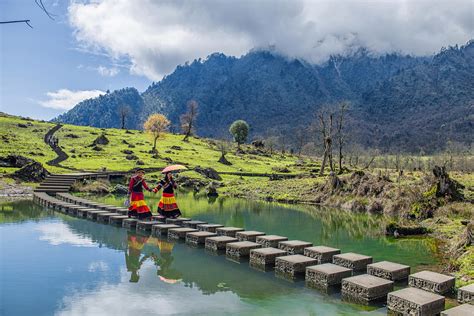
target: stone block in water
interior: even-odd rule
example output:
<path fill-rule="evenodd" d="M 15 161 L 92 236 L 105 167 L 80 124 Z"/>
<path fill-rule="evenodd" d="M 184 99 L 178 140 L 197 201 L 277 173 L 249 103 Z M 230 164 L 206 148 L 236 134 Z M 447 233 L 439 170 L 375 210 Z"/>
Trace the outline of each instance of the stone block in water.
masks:
<path fill-rule="evenodd" d="M 346 253 L 335 255 L 333 257 L 333 263 L 344 267 L 352 269 L 355 271 L 361 271 L 366 270 L 367 265 L 371 263 L 372 263 L 373 259 L 372 257 L 364 255 L 353 253 L 349 252 L 351 253 Z"/>
<path fill-rule="evenodd" d="M 342 281 L 342 285 L 341 292 L 343 297 L 349 300 L 364 303 L 371 303 L 369 302 L 380 300 L 385 298 L 389 292 L 393 290 L 393 286 L 394 282 L 389 280 L 366 274 L 344 278 Z"/>
<path fill-rule="evenodd" d="M 387 307 L 390 312 L 399 315 L 437 315 L 444 309 L 445 299 L 443 296 L 415 288 L 405 288 L 400 290 L 388 293 L 387 300 Z"/>
<path fill-rule="evenodd" d="M 166 218 L 165 223 L 168 224 L 173 224 L 181 226 L 183 226 L 183 222 L 192 220 L 189 218 L 184 218 L 180 217 L 178 218 Z"/>
<path fill-rule="evenodd" d="M 193 245 L 196 245 L 205 244 L 206 239 L 210 237 L 214 237 L 218 235 L 217 234 L 212 232 L 202 231 L 198 231 L 196 232 L 188 233 L 186 236 L 186 243 Z"/>
<path fill-rule="evenodd" d="M 109 224 L 114 225 L 121 225 L 123 220 L 127 219 L 129 217 L 126 215 L 117 215 L 109 217 Z"/>
<path fill-rule="evenodd" d="M 129 218 L 122 220 L 122 227 L 130 229 L 133 228 L 135 228 L 138 221 L 137 219 Z"/>
<path fill-rule="evenodd" d="M 394 281 L 404 280 L 407 279 L 410 273 L 410 268 L 409 266 L 387 261 L 382 261 L 380 262 L 372 263 L 367 266 L 367 274 L 368 274 L 386 279 Z"/>
<path fill-rule="evenodd" d="M 97 209 L 87 208 L 80 208 L 82 209 L 78 209 L 77 212 L 76 216 L 83 218 L 87 218 L 88 212 L 90 211 L 94 211 Z"/>
<path fill-rule="evenodd" d="M 218 224 L 199 224 L 201 225 L 197 225 L 197 229 L 201 231 L 204 231 L 211 232 L 215 233 L 217 228 L 224 227 L 224 225 Z"/>
<path fill-rule="evenodd" d="M 313 244 L 309 242 L 297 240 L 291 240 L 289 241 L 283 241 L 279 242 L 278 247 L 280 249 L 285 251 L 289 254 L 291 255 L 296 254 L 302 254 L 304 253 L 304 249 L 308 247 L 311 247 Z"/>
<path fill-rule="evenodd" d="M 112 216 L 116 216 L 117 214 L 118 213 L 106 212 L 105 213 L 101 213 L 97 214 L 97 221 L 103 223 L 109 223 L 109 218 Z"/>
<path fill-rule="evenodd" d="M 261 236 L 265 235 L 265 233 L 257 231 L 242 231 L 236 233 L 236 238 L 240 241 L 249 241 L 256 242 L 256 238 L 259 236 Z"/>
<path fill-rule="evenodd" d="M 97 214 L 104 213 L 109 213 L 105 211 L 95 210 L 97 211 L 89 211 L 87 215 L 87 218 L 91 220 L 97 220 Z"/>
<path fill-rule="evenodd" d="M 173 224 L 156 224 L 152 226 L 152 235 L 155 236 L 167 235 L 169 229 L 177 228 L 181 227 L 180 226 Z"/>
<path fill-rule="evenodd" d="M 474 305 L 465 303 L 467 304 L 464 304 L 441 312 L 441 316 L 470 316 L 474 315 Z"/>
<path fill-rule="evenodd" d="M 214 251 L 225 250 L 226 248 L 227 243 L 236 242 L 238 241 L 238 239 L 234 237 L 220 235 L 222 236 L 217 236 L 209 237 L 205 238 L 205 248 L 209 250 Z M 203 233 L 205 232 L 200 232 Z"/>
<path fill-rule="evenodd" d="M 216 229 L 216 233 L 220 236 L 224 236 L 235 237 L 237 232 L 245 231 L 244 230 L 243 228 L 233 227 L 221 227 Z"/>
<path fill-rule="evenodd" d="M 422 271 L 417 273 L 410 275 L 408 280 L 409 286 L 417 288 L 439 294 L 443 294 L 454 291 L 455 278 L 450 276 L 430 271 Z"/>
<path fill-rule="evenodd" d="M 175 239 L 185 239 L 187 233 L 196 232 L 197 232 L 197 229 L 190 228 L 188 227 L 182 227 L 178 228 L 172 228 L 168 230 L 168 238 Z"/>
<path fill-rule="evenodd" d="M 102 210 L 108 210 L 110 208 L 114 208 L 114 206 L 110 205 L 102 204 L 98 204 L 96 208 Z"/>
<path fill-rule="evenodd" d="M 166 222 L 166 218 L 165 218 L 160 215 L 153 215 L 151 219 L 153 219 L 151 220 L 162 224 Z"/>
<path fill-rule="evenodd" d="M 199 225 L 206 224 L 208 223 L 204 221 L 194 220 L 190 220 L 192 221 L 186 221 L 183 223 L 185 227 L 188 227 L 197 229 L 198 224 Z"/>
<path fill-rule="evenodd" d="M 161 224 L 161 222 L 157 221 L 138 221 L 136 227 L 137 230 L 142 231 L 151 231 L 153 226 L 154 225 Z"/>
<path fill-rule="evenodd" d="M 116 212 L 121 215 L 127 215 L 128 213 L 128 209 L 120 208 L 116 210 Z"/>
<path fill-rule="evenodd" d="M 262 245 L 262 247 L 267 247 L 278 248 L 278 244 L 279 242 L 288 240 L 288 238 L 283 236 L 273 235 L 266 235 L 262 236 L 257 236 L 256 241 L 258 243 Z"/>
<path fill-rule="evenodd" d="M 257 243 L 246 241 L 242 241 L 238 242 L 226 243 L 226 255 L 236 258 L 246 257 L 250 255 L 250 251 L 253 249 L 260 248 L 262 247 L 262 245 Z"/>
<path fill-rule="evenodd" d="M 333 259 L 333 256 L 341 253 L 340 249 L 324 246 L 315 246 L 313 247 L 309 247 L 304 249 L 304 255 L 318 260 L 318 264 L 329 263 L 331 263 Z"/>
<path fill-rule="evenodd" d="M 352 276 L 352 269 L 347 268 L 330 263 L 325 263 L 306 267 L 305 280 L 307 285 L 314 287 L 327 287 L 337 285 L 342 283 L 342 279 Z"/>
<path fill-rule="evenodd" d="M 273 266 L 275 263 L 275 259 L 278 257 L 287 255 L 286 251 L 279 249 L 271 247 L 267 247 L 265 248 L 253 249 L 250 253 L 250 263 L 255 265 L 264 266 Z"/>
<path fill-rule="evenodd" d="M 457 296 L 457 298 L 458 302 L 463 303 L 469 303 L 474 302 L 474 282 L 473 284 L 467 285 L 458 289 Z"/>
<path fill-rule="evenodd" d="M 299 274 L 304 274 L 306 267 L 317 264 L 317 260 L 315 259 L 298 254 L 294 255 L 290 255 L 278 257 L 275 260 L 275 271 L 284 275 L 288 275 L 289 276 L 294 277 Z"/>

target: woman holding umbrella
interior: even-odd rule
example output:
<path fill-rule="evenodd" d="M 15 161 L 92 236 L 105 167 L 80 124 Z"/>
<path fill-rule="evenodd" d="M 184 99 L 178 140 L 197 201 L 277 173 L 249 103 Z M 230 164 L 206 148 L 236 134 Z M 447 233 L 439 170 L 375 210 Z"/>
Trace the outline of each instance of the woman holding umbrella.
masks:
<path fill-rule="evenodd" d="M 162 216 L 169 218 L 176 218 L 182 215 L 179 209 L 174 195 L 174 190 L 178 187 L 172 176 L 172 171 L 176 171 L 186 169 L 186 167 L 179 165 L 173 165 L 165 168 L 162 172 L 165 176 L 163 180 L 162 179 L 154 190 L 153 188 L 153 192 L 157 193 L 160 189 L 164 189 L 163 190 L 162 196 L 158 205 L 158 213 Z"/>

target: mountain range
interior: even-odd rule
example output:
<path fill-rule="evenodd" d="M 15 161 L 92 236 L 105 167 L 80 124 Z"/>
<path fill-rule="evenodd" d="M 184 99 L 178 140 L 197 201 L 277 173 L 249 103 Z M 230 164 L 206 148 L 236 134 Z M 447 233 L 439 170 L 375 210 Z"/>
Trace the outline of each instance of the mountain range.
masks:
<path fill-rule="evenodd" d="M 444 48 L 437 54 L 427 57 L 416 57 L 398 54 L 375 55 L 363 48 L 347 56 L 333 56 L 326 62 L 320 65 L 313 65 L 299 59 L 289 59 L 272 51 L 254 50 L 239 58 L 218 53 L 177 67 L 174 72 L 166 76 L 161 81 L 151 84 L 142 94 L 132 87 L 118 90 L 84 101 L 54 120 L 67 123 L 100 127 L 120 127 L 119 107 L 126 105 L 133 109 L 126 122 L 128 128 L 140 128 L 148 115 L 157 112 L 165 114 L 171 120 L 173 132 L 179 130 L 179 118 L 186 110 L 186 101 L 195 100 L 199 103 L 199 114 L 196 124 L 196 131 L 199 136 L 222 138 L 229 137 L 228 128 L 235 119 L 243 119 L 250 124 L 252 138 L 278 136 L 290 147 L 298 130 L 307 134 L 306 142 L 314 142 L 318 135 L 307 128 L 317 123 L 316 113 L 322 109 L 335 110 L 341 101 L 348 101 L 350 105 L 344 129 L 348 142 L 392 152 L 428 153 L 443 150 L 449 141 L 471 146 L 474 123 L 474 40 L 463 46 Z"/>

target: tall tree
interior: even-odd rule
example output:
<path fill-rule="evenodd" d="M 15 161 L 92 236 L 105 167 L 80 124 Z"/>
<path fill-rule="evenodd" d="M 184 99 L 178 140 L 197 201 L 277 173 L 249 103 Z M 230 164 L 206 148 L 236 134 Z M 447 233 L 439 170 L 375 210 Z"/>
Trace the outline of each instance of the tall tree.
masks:
<path fill-rule="evenodd" d="M 130 115 L 131 111 L 131 108 L 127 105 L 121 105 L 118 109 L 119 114 L 121 122 L 121 129 L 125 129 L 126 122 L 126 118 Z"/>
<path fill-rule="evenodd" d="M 241 120 L 235 120 L 231 125 L 229 129 L 229 131 L 237 144 L 238 149 L 240 149 L 240 145 L 246 142 L 247 140 L 248 135 L 249 131 L 249 126 L 245 121 Z"/>
<path fill-rule="evenodd" d="M 180 117 L 181 125 L 182 130 L 185 136 L 184 137 L 183 141 L 187 141 L 188 138 L 193 134 L 195 127 L 195 121 L 198 114 L 198 102 L 194 100 L 191 100 L 187 102 L 187 112 Z"/>
<path fill-rule="evenodd" d="M 146 132 L 150 133 L 153 137 L 154 141 L 152 151 L 156 153 L 156 143 L 158 138 L 169 128 L 170 122 L 164 115 L 156 113 L 157 114 L 154 114 L 150 115 L 144 124 L 144 128 Z"/>
<path fill-rule="evenodd" d="M 332 144 L 333 124 L 333 120 L 334 114 L 331 109 L 327 107 L 323 107 L 319 112 L 317 116 L 319 120 L 319 130 L 321 134 L 323 143 L 324 150 L 322 162 L 319 174 L 321 177 L 324 173 L 324 170 L 326 166 L 327 161 L 329 160 L 330 171 L 334 171 L 333 165 L 332 152 Z"/>

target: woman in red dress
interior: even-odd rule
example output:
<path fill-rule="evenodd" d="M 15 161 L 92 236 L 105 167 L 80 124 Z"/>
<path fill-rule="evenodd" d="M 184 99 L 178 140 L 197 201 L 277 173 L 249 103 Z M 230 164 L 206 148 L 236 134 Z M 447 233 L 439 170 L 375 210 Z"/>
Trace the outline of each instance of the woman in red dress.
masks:
<path fill-rule="evenodd" d="M 137 217 L 138 219 L 142 219 L 151 218 L 152 214 L 144 199 L 143 189 L 151 192 L 152 191 L 148 186 L 144 178 L 143 178 L 145 173 L 143 169 L 138 169 L 135 174 L 130 180 L 129 186 L 130 202 L 128 217 Z"/>
<path fill-rule="evenodd" d="M 175 218 L 181 216 L 181 213 L 179 209 L 174 195 L 174 191 L 177 187 L 177 185 L 174 181 L 171 172 L 165 173 L 165 178 L 159 182 L 158 186 L 152 191 L 155 193 L 161 189 L 163 189 L 162 197 L 159 203 L 158 208 L 158 213 L 162 216 L 169 218 Z"/>

